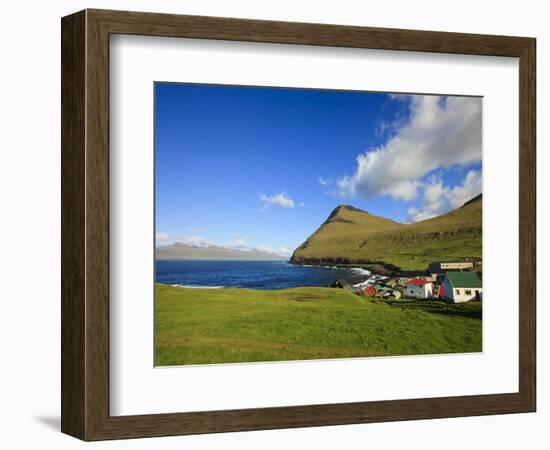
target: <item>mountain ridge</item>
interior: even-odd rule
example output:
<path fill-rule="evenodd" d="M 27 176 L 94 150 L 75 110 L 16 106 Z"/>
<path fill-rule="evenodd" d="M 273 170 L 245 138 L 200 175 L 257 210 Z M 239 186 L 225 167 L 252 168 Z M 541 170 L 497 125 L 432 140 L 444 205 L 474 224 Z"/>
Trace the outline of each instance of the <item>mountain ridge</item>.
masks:
<path fill-rule="evenodd" d="M 244 250 L 214 245 L 204 246 L 193 246 L 179 241 L 169 245 L 157 247 L 155 250 L 155 256 L 157 260 L 251 260 L 288 260 L 289 258 L 275 253 L 256 249 Z"/>
<path fill-rule="evenodd" d="M 375 262 L 399 269 L 414 270 L 425 269 L 432 260 L 465 259 L 481 259 L 482 193 L 455 209 L 445 214 L 411 224 L 405 224 L 372 214 L 350 205 L 338 205 L 316 231 L 311 235 L 292 253 L 291 262 L 297 264 L 367 264 Z"/>

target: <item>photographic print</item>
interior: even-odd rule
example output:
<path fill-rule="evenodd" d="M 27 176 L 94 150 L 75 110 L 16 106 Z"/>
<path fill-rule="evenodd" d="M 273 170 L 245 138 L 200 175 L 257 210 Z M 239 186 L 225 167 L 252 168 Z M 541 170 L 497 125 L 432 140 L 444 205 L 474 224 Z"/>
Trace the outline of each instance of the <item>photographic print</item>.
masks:
<path fill-rule="evenodd" d="M 159 82 L 155 86 L 155 366 L 165 366 L 482 352 L 482 97 Z"/>

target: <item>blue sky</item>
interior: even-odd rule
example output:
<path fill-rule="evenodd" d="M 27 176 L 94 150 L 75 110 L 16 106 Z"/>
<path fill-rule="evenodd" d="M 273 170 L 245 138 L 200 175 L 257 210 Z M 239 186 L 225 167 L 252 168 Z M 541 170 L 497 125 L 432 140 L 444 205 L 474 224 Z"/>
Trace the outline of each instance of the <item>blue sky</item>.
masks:
<path fill-rule="evenodd" d="M 303 242 L 326 218 L 337 205 L 345 203 L 400 222 L 413 222 L 445 213 L 481 192 L 481 98 L 395 95 L 363 92 L 185 84 L 155 83 L 156 230 L 158 246 L 178 240 L 199 245 L 214 244 L 244 249 L 259 248 L 287 254 Z"/>

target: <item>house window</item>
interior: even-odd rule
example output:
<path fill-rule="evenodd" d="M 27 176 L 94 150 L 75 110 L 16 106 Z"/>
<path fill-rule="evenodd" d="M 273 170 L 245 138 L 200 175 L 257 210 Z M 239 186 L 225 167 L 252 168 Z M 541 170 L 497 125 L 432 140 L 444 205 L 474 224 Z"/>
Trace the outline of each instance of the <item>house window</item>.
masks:
<path fill-rule="evenodd" d="M 471 290 L 465 290 L 465 295 L 469 296 L 473 295 L 472 294 Z"/>
<path fill-rule="evenodd" d="M 459 289 L 455 289 L 455 295 L 460 295 L 460 290 Z"/>

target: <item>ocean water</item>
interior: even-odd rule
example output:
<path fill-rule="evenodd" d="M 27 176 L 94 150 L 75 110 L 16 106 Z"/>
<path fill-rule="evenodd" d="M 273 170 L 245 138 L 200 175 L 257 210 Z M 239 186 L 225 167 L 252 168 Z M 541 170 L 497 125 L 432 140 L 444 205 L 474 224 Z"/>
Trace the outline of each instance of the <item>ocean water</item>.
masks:
<path fill-rule="evenodd" d="M 307 266 L 297 266 L 285 261 L 214 261 L 192 260 L 157 260 L 155 270 L 155 281 L 161 283 L 186 287 L 208 287 L 212 288 L 235 287 L 251 289 L 280 289 L 292 287 L 311 286 L 326 287 L 338 279 L 345 279 L 354 284 L 363 282 L 369 278 L 370 271 L 362 269 Z"/>

